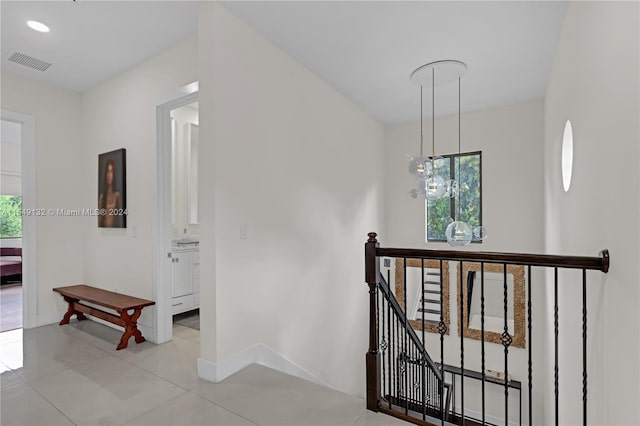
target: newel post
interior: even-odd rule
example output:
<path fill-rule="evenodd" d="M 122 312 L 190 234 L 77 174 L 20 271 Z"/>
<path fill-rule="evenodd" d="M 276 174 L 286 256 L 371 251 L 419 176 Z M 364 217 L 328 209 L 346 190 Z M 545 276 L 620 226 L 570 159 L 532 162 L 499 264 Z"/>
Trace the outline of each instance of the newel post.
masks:
<path fill-rule="evenodd" d="M 381 395 L 381 386 L 380 355 L 378 351 L 377 300 L 378 280 L 380 269 L 380 264 L 375 250 L 380 246 L 376 238 L 377 234 L 372 232 L 368 234 L 368 240 L 365 246 L 365 279 L 369 287 L 370 301 L 369 328 L 369 347 L 366 357 L 366 400 L 367 410 L 378 412 L 378 402 Z"/>

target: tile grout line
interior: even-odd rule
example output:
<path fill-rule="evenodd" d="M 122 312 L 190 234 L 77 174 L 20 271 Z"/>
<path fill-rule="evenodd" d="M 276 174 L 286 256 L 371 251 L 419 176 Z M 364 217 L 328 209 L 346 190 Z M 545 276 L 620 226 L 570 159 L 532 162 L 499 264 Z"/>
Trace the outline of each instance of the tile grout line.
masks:
<path fill-rule="evenodd" d="M 177 384 L 166 378 L 162 377 L 155 373 L 122 357 L 117 355 L 117 350 L 115 354 L 112 354 L 94 344 L 89 342 L 82 341 L 118 359 L 127 363 L 132 366 L 140 369 L 166 382 L 183 390 L 188 392 L 189 390 Z M 149 343 L 159 347 L 160 345 L 156 344 L 150 341 Z M 74 327 L 75 330 L 85 333 L 83 330 L 79 330 Z M 192 343 L 200 345 L 199 343 L 191 342 Z M 178 338 L 182 340 L 186 340 L 187 339 Z M 198 386 L 196 385 L 194 388 Z"/>
<path fill-rule="evenodd" d="M 50 401 L 42 394 L 28 382 L 24 383 L 28 386 L 54 408 L 74 425 L 77 426 L 77 423 L 76 423 L 68 416 L 56 405 Z"/>
<path fill-rule="evenodd" d="M 97 349 L 105 354 L 104 358 L 109 356 L 114 358 L 119 361 L 124 362 L 135 368 L 139 369 L 163 381 L 180 389 L 182 392 L 168 400 L 157 405 L 147 411 L 147 412 L 157 408 L 166 403 L 190 391 L 179 385 L 144 368 L 126 359 L 108 351 L 89 340 L 79 339 L 82 343 Z M 33 381 L 77 367 L 93 361 L 100 358 L 93 358 L 64 368 L 60 370 L 38 376 L 31 381 Z M 67 416 L 55 405 L 34 388 L 27 380 L 17 373 L 24 382 L 26 384 L 51 405 L 68 419 L 72 424 L 77 426 L 78 425 Z M 82 330 L 72 327 L 78 332 L 86 334 L 91 337 L 91 335 Z M 136 416 L 135 418 L 128 421 L 128 423 L 132 421 L 139 416 Z M 72 338 L 80 336 L 72 336 L 66 335 Z"/>
<path fill-rule="evenodd" d="M 105 358 L 111 354 L 101 349 L 96 347 L 98 349 L 105 353 L 105 356 L 97 358 L 91 358 L 84 361 L 81 361 L 72 365 L 64 366 L 64 368 L 39 375 L 32 378 L 26 379 L 23 375 L 12 369 L 11 370 L 16 374 L 26 383 L 30 383 L 55 374 L 60 373 L 65 371 L 85 364 L 93 361 L 99 359 Z M 23 366 L 19 368 L 24 368 Z"/>
<path fill-rule="evenodd" d="M 194 392 L 191 390 L 187 391 L 187 392 L 216 406 L 243 419 L 255 425 L 260 425 L 260 423 L 257 423 L 250 419 L 228 408 L 223 406 L 216 402 L 210 400 L 205 397 Z"/>
<path fill-rule="evenodd" d="M 177 387 L 186 392 L 189 392 L 190 390 L 164 377 L 160 376 L 154 372 L 146 369 L 146 368 L 134 363 L 134 362 L 128 360 L 114 355 L 117 358 L 122 361 L 126 362 L 132 366 L 140 369 L 145 372 L 154 376 L 172 385 Z M 198 386 L 197 384 L 194 388 Z"/>
<path fill-rule="evenodd" d="M 154 406 L 148 410 L 129 420 L 121 426 L 125 426 L 132 423 L 133 422 L 137 419 L 166 404 L 184 395 L 189 392 L 186 389 L 185 391 L 173 397 L 166 401 L 162 402 L 157 405 Z"/>
<path fill-rule="evenodd" d="M 363 416 L 364 415 L 366 415 L 366 412 L 365 414 L 361 414 L 356 420 L 353 424 L 353 426 L 355 426 L 360 420 Z"/>

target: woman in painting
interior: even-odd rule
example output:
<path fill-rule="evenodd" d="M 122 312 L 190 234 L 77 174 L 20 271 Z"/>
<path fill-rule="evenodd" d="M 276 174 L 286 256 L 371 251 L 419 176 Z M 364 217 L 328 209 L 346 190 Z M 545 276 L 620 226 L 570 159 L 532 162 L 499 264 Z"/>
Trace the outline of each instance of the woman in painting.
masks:
<path fill-rule="evenodd" d="M 103 176 L 102 190 L 99 196 L 98 205 L 100 212 L 98 216 L 98 227 L 114 227 L 116 228 L 123 227 L 122 202 L 120 193 L 116 191 L 116 167 L 113 160 L 107 160 Z"/>

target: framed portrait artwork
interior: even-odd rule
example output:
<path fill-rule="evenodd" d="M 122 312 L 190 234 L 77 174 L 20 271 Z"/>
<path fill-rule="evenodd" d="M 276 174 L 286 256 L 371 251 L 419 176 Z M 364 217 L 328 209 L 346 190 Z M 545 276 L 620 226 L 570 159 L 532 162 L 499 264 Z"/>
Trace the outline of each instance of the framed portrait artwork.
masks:
<path fill-rule="evenodd" d="M 127 217 L 126 196 L 126 150 L 124 148 L 105 153 L 99 155 L 98 162 L 98 227 L 103 228 L 126 228 Z"/>

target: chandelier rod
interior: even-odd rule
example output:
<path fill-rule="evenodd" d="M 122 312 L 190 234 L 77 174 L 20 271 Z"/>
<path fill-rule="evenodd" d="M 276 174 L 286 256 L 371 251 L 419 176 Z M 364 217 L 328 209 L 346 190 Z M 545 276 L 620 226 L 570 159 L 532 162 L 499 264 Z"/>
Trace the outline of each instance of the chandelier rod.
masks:
<path fill-rule="evenodd" d="M 461 94 L 460 96 L 461 88 L 461 78 L 462 77 L 458 76 L 458 147 L 459 151 L 458 160 L 458 174 L 457 178 L 458 184 L 458 221 L 460 220 L 461 212 L 461 194 L 462 184 L 460 171 L 461 169 Z"/>
<path fill-rule="evenodd" d="M 420 85 L 420 156 L 423 156 L 423 87 L 424 86 Z"/>
<path fill-rule="evenodd" d="M 435 170 L 434 164 L 435 154 L 435 68 L 432 68 L 432 155 L 431 159 L 432 165 L 432 170 Z"/>

